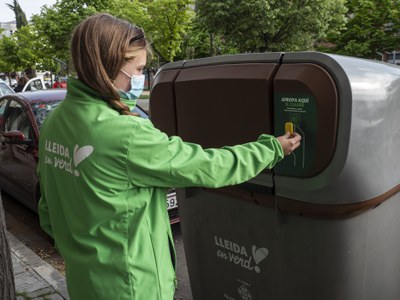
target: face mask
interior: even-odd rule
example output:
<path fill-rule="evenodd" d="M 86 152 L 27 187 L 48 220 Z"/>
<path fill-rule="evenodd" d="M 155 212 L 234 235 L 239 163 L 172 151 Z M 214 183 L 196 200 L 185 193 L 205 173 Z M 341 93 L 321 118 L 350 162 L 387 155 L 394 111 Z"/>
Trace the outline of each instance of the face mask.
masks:
<path fill-rule="evenodd" d="M 126 71 L 120 70 L 131 79 L 131 86 L 130 90 L 126 92 L 120 90 L 119 93 L 122 99 L 127 100 L 134 101 L 134 106 L 136 103 L 137 98 L 141 95 L 142 91 L 143 93 L 145 79 L 145 75 L 130 75 L 125 72 Z"/>

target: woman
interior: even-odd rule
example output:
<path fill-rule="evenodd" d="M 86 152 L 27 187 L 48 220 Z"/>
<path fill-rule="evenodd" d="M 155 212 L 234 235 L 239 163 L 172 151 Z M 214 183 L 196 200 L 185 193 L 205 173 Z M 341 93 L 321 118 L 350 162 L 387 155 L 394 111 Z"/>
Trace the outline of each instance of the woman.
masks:
<path fill-rule="evenodd" d="M 135 299 L 140 300 L 173 299 L 176 282 L 174 268 L 175 254 L 165 199 L 167 188 L 195 186 L 218 187 L 241 183 L 253 177 L 265 168 L 271 168 L 280 160 L 299 146 L 300 137 L 287 135 L 277 138 L 263 134 L 258 141 L 239 146 L 204 150 L 198 145 L 184 142 L 178 137 L 168 137 L 154 127 L 150 121 L 135 116 L 131 110 L 144 85 L 143 69 L 145 65 L 148 46 L 143 31 L 137 27 L 106 14 L 98 14 L 88 18 L 78 25 L 72 37 L 71 52 L 78 78 L 69 78 L 66 98 L 50 115 L 41 128 L 39 171 L 42 195 L 39 205 L 41 225 L 54 239 L 57 247 L 65 260 L 68 289 L 71 299 Z"/>
<path fill-rule="evenodd" d="M 18 83 L 17 85 L 14 89 L 14 90 L 17 94 L 17 92 L 22 92 L 27 82 L 29 81 L 27 77 L 23 76 L 22 76 L 18 79 Z"/>

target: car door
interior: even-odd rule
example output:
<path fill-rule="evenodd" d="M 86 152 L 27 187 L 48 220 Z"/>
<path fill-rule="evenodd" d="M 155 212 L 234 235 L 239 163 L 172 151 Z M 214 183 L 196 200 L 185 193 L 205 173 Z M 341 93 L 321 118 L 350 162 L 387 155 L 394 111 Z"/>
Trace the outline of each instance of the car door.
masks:
<path fill-rule="evenodd" d="M 25 91 L 30 91 L 41 90 L 45 89 L 45 85 L 42 79 L 40 78 L 31 78 L 26 84 L 23 89 L 23 93 Z"/>
<path fill-rule="evenodd" d="M 26 109 L 19 98 L 10 98 L 7 102 L 4 108 L 1 125 L 0 166 L 0 174 L 1 178 L 0 182 L 1 188 L 21 202 L 34 210 L 36 206 L 34 198 L 37 180 L 36 171 L 36 163 L 34 155 L 35 150 L 34 143 L 34 134 L 30 118 Z M 16 130 L 22 132 L 26 139 L 20 143 L 10 143 L 5 134 Z"/>
<path fill-rule="evenodd" d="M 7 176 L 7 171 L 10 167 L 7 163 L 8 160 L 6 158 L 9 151 L 9 148 L 5 142 L 3 135 L 5 131 L 5 120 L 6 108 L 9 101 L 8 99 L 3 97 L 0 101 L 0 188 L 3 190 L 7 190 L 10 185 L 9 178 L 8 174 Z"/>

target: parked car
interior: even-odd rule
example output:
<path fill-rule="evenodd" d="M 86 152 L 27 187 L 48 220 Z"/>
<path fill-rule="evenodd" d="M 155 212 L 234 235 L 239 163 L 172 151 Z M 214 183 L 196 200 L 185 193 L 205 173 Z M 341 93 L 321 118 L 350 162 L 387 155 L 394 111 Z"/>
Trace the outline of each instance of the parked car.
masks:
<path fill-rule="evenodd" d="M 46 87 L 44 81 L 40 78 L 36 77 L 38 78 L 33 78 L 28 81 L 25 85 L 22 91 L 22 92 L 29 91 L 43 90 L 47 88 Z"/>
<path fill-rule="evenodd" d="M 0 96 L 5 96 L 3 95 L 11 94 L 15 93 L 13 89 L 6 84 L 6 82 L 1 79 L 0 80 Z"/>
<path fill-rule="evenodd" d="M 37 204 L 40 198 L 40 191 L 38 178 L 36 173 L 38 158 L 38 140 L 42 123 L 49 114 L 65 97 L 66 93 L 66 89 L 51 89 L 46 90 L 9 94 L 0 98 L 0 188 L 37 213 Z M 168 193 L 167 198 L 167 206 L 171 224 L 179 221 L 175 190 L 171 189 Z M 138 106 L 133 110 L 144 118 L 148 118 L 147 113 Z"/>
<path fill-rule="evenodd" d="M 22 92 L 29 91 L 41 90 L 46 89 L 46 87 L 43 80 L 42 79 L 37 77 L 38 78 L 33 78 L 28 81 L 25 85 L 22 90 Z M 3 96 L 9 94 L 14 94 L 15 92 L 6 82 L 1 79 L 0 80 L 0 96 Z"/>

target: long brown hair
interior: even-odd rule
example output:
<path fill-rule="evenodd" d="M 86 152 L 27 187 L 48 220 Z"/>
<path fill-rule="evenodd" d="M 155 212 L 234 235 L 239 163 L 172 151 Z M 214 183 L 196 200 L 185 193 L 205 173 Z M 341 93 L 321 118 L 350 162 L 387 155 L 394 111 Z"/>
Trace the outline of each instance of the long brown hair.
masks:
<path fill-rule="evenodd" d="M 82 21 L 75 29 L 71 42 L 71 52 L 73 64 L 78 76 L 79 80 L 97 92 L 99 96 L 113 108 L 122 114 L 128 115 L 132 115 L 128 106 L 121 102 L 119 95 L 113 84 L 114 80 L 125 61 L 132 59 L 141 51 L 149 48 L 142 29 L 123 20 L 118 19 L 108 14 L 95 14 Z"/>

